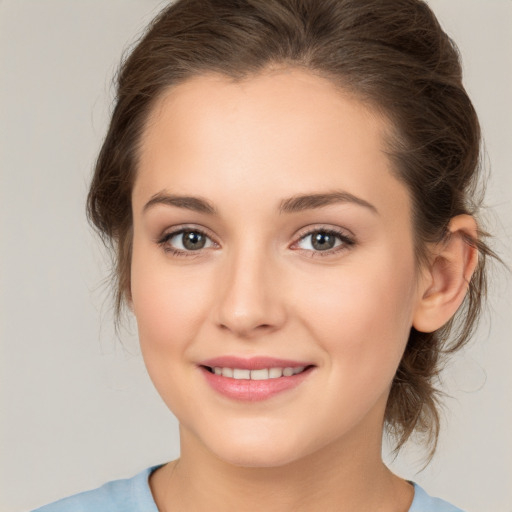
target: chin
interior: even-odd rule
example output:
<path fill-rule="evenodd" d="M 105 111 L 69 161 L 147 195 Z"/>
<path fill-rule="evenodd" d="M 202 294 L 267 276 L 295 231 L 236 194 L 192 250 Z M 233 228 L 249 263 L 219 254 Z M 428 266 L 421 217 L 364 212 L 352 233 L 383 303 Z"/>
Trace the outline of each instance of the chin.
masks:
<path fill-rule="evenodd" d="M 271 435 L 267 432 L 255 432 L 250 435 L 225 435 L 219 444 L 219 439 L 205 440 L 205 444 L 214 455 L 223 461 L 234 466 L 252 468 L 269 468 L 287 465 L 307 455 L 307 450 L 304 449 L 304 443 L 289 435 Z M 310 451 L 315 450 L 312 446 Z"/>
<path fill-rule="evenodd" d="M 259 451 L 249 450 L 244 451 L 240 450 L 236 452 L 234 451 L 230 453 L 218 453 L 217 456 L 226 463 L 239 467 L 254 468 L 268 468 L 281 467 L 289 464 L 297 460 L 298 454 L 296 449 L 293 453 L 283 453 L 282 451 L 269 453 Z"/>

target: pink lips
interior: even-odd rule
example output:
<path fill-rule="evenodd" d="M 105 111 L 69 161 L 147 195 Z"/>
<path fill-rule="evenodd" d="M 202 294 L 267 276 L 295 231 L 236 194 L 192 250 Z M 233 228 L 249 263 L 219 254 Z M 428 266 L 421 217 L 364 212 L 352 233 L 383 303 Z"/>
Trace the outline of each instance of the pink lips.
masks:
<path fill-rule="evenodd" d="M 215 391 L 229 398 L 244 401 L 259 401 L 267 399 L 277 394 L 296 387 L 309 376 L 313 367 L 310 362 L 288 360 L 265 357 L 242 358 L 234 356 L 223 356 L 202 361 L 199 367 L 207 382 Z M 237 379 L 214 374 L 208 369 L 213 367 L 233 368 L 251 370 L 257 370 L 267 368 L 305 367 L 305 370 L 298 374 L 271 379 L 263 380 Z"/>

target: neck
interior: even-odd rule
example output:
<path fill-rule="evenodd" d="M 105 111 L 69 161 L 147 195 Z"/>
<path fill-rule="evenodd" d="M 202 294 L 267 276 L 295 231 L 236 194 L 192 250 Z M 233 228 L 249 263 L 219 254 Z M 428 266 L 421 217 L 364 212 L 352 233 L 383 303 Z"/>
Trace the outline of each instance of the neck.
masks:
<path fill-rule="evenodd" d="M 205 448 L 193 434 L 181 428 L 181 458 L 156 471 L 149 481 L 159 510 L 165 512 L 173 510 L 203 512 L 214 510 L 245 512 L 261 511 L 280 512 L 296 511 L 307 512 L 327 511 L 345 512 L 357 510 L 369 510 L 383 512 L 407 512 L 413 497 L 412 486 L 392 474 L 381 461 L 381 439 L 368 437 L 349 440 L 327 446 L 313 454 L 279 467 L 239 467 L 221 460 Z"/>

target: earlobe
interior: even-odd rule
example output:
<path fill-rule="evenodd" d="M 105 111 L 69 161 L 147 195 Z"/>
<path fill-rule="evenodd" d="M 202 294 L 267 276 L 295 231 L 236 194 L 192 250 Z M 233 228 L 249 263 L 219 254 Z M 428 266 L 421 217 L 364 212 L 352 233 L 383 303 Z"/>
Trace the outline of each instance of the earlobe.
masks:
<path fill-rule="evenodd" d="M 424 332 L 432 332 L 440 328 L 450 320 L 461 304 L 466 294 L 471 277 L 476 267 L 478 259 L 478 250 L 472 241 L 478 238 L 476 219 L 469 215 L 460 215 L 451 219 L 448 229 L 447 238 L 434 247 L 431 266 L 425 272 L 423 289 L 419 290 L 420 296 L 413 318 L 413 326 L 416 330 Z"/>

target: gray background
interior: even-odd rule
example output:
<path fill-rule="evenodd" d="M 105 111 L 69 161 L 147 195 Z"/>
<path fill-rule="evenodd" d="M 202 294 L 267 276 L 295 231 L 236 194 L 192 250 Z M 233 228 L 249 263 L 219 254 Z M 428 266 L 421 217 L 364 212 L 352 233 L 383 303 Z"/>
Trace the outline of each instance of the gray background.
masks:
<path fill-rule="evenodd" d="M 164 3 L 156 0 L 0 0 L 0 273 L 0 361 L 1 367 L 0 510 L 19 512 L 115 478 L 130 476 L 147 466 L 178 456 L 177 423 L 154 391 L 143 367 L 132 325 L 121 333 L 122 344 L 114 335 L 105 279 L 107 272 L 105 255 L 84 219 L 84 201 L 92 164 L 106 126 L 112 98 L 111 79 L 120 55 Z M 473 345 L 456 357 L 445 376 L 446 388 L 454 397 L 447 402 L 445 426 L 437 455 L 430 467 L 419 474 L 422 453 L 410 446 L 393 465 L 400 474 L 470 511 L 512 512 L 512 404 L 511 279 L 504 271 L 497 272 L 491 290 L 491 321 L 484 322 Z M 459 44 L 464 62 L 466 83 L 481 118 L 492 174 L 488 190 L 487 226 L 500 240 L 495 246 L 510 265 L 512 241 L 511 171 L 512 115 L 512 2 L 508 0 L 431 0 L 431 4 L 445 28 Z"/>

